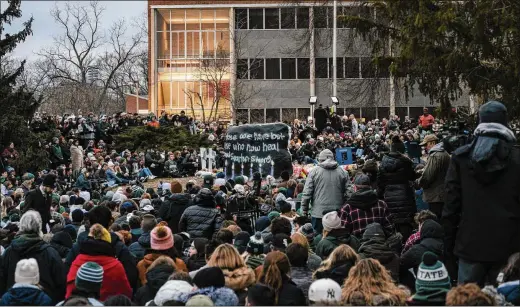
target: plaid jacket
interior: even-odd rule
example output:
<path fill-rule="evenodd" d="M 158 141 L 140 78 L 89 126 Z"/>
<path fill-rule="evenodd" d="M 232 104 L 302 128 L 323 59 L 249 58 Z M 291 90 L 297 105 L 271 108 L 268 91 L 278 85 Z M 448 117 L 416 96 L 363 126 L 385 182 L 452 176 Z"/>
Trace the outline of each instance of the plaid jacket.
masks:
<path fill-rule="evenodd" d="M 402 255 L 407 251 L 414 245 L 420 241 L 420 233 L 421 232 L 417 231 L 408 238 L 404 246 L 402 251 Z"/>
<path fill-rule="evenodd" d="M 379 223 L 383 228 L 388 236 L 394 232 L 394 225 L 388 220 L 389 212 L 386 203 L 382 200 L 378 200 L 378 204 L 367 210 L 359 209 L 348 204 L 348 203 L 343 206 L 340 211 L 340 217 L 342 222 L 342 226 L 350 230 L 350 233 L 359 238 L 361 238 L 367 226 L 373 223 Z"/>

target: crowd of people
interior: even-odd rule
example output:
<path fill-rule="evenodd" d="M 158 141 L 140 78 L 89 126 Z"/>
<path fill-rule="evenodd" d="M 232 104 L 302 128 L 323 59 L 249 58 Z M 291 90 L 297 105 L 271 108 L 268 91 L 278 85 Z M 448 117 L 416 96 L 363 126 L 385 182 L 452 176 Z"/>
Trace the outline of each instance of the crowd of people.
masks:
<path fill-rule="evenodd" d="M 168 176 L 171 164 L 181 168 L 195 167 L 198 157 L 193 150 L 167 154 L 151 151 L 142 154 L 107 152 L 104 138 L 86 139 L 67 133 L 64 124 L 55 126 L 71 141 L 69 158 L 53 162 L 46 172 L 24 173 L 20 180 L 9 165 L 1 176 L 0 283 L 1 305 L 116 306 L 134 305 L 177 306 L 403 305 L 520 305 L 520 182 L 515 178 L 520 170 L 520 157 L 515 135 L 508 127 L 507 110 L 500 102 L 489 102 L 480 108 L 478 125 L 471 136 L 465 131 L 443 133 L 442 123 L 426 112 L 416 121 L 394 117 L 389 120 L 359 121 L 354 117 L 318 116 L 304 124 L 294 120 L 290 148 L 295 164 L 313 164 L 308 173 L 282 172 L 280 179 L 236 176 L 230 179 L 218 168 L 213 172 L 202 171 L 202 180 L 190 180 L 183 184 L 177 179 L 164 179 L 154 188 L 143 188 L 142 181 L 155 176 Z M 346 170 L 335 160 L 335 148 L 352 148 L 354 166 Z M 4 164 L 8 166 L 18 154 L 12 145 L 2 155 Z M 179 117 L 160 116 L 171 124 L 191 127 Z M 109 182 L 108 188 L 98 189 L 93 178 L 103 178 Z M 226 132 L 224 127 L 212 125 L 216 136 Z M 57 139 L 51 147 L 57 152 L 64 140 Z M 131 120 L 119 121 L 117 125 L 124 128 Z"/>

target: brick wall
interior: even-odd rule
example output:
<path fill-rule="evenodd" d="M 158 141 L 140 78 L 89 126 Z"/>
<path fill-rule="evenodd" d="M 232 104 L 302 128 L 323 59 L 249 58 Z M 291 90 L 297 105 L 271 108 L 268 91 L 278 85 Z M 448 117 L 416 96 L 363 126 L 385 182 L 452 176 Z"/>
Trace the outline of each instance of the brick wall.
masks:
<path fill-rule="evenodd" d="M 133 95 L 126 95 L 125 101 L 126 108 L 125 112 L 128 113 L 139 113 L 139 110 L 143 111 L 143 110 L 148 112 L 148 99 L 144 97 L 140 96 L 139 97 L 139 109 L 137 109 L 137 97 Z"/>

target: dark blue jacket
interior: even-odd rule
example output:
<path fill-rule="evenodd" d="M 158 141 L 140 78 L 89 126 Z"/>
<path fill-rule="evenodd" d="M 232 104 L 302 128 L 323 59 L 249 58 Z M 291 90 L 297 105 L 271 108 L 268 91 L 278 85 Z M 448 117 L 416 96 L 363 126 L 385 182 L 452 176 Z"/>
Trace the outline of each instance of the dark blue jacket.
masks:
<path fill-rule="evenodd" d="M 137 242 L 132 243 L 128 248 L 130 252 L 135 258 L 137 263 L 144 258 L 144 256 L 146 252 L 146 250 L 151 248 L 151 241 L 150 232 L 143 232 L 139 238 Z"/>
<path fill-rule="evenodd" d="M 17 285 L 7 291 L 2 297 L 0 301 L 0 306 L 53 306 L 51 298 L 40 289 L 38 287 L 31 285 Z"/>
<path fill-rule="evenodd" d="M 520 280 L 515 280 L 517 281 L 512 281 L 502 284 L 497 288 L 497 292 L 505 297 L 506 300 L 516 306 L 520 304 Z"/>

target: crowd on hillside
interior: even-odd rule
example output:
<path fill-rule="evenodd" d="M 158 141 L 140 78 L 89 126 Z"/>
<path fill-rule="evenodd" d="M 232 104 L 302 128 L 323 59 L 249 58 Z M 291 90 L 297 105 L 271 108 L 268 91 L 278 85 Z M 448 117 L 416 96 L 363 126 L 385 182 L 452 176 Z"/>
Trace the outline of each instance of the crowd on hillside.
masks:
<path fill-rule="evenodd" d="M 202 172 L 202 181 L 192 180 L 183 185 L 178 179 L 163 180 L 154 188 L 143 189 L 142 181 L 160 176 L 178 177 L 170 170 L 181 168 L 197 169 L 197 153 L 187 148 L 182 152 L 164 153 L 150 150 L 147 154 L 107 152 L 94 135 L 93 143 L 71 135 L 70 162 L 64 158 L 38 174 L 25 173 L 19 179 L 12 168 L 6 167 L 1 175 L 0 284 L 1 305 L 119 306 L 132 305 L 166 306 L 383 305 L 520 305 L 520 199 L 517 175 L 520 170 L 520 156 L 515 135 L 508 127 L 507 110 L 500 102 L 490 102 L 481 106 L 478 125 L 470 137 L 464 129 L 442 129 L 442 123 L 426 112 L 416 121 L 394 117 L 389 120 L 358 122 L 354 116 L 341 118 L 320 108 L 314 122 L 294 121 L 290 149 L 296 164 L 313 164 L 306 174 L 282 172 L 279 179 L 238 176 L 229 179 L 222 171 Z M 334 149 L 345 146 L 353 148 L 355 166 L 346 170 L 335 160 Z M 17 157 L 13 146 L 2 153 L 5 165 Z M 113 189 L 97 188 L 95 178 L 106 180 Z M 52 147 L 61 147 L 59 138 Z"/>

